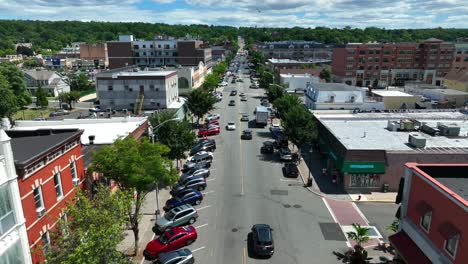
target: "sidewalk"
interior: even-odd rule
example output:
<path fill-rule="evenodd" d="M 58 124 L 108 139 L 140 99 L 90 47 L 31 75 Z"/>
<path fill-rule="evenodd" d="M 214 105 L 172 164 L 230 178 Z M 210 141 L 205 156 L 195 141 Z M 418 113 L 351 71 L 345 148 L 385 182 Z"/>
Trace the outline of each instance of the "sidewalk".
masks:
<path fill-rule="evenodd" d="M 140 231 L 139 233 L 140 237 L 139 242 L 139 251 L 137 255 L 133 257 L 133 263 L 139 263 L 143 258 L 142 253 L 146 245 L 150 240 L 154 239 L 154 233 L 152 232 L 152 228 L 154 225 L 155 220 L 156 202 L 156 193 L 154 189 L 153 191 L 147 194 L 144 202 L 141 208 L 140 212 L 142 215 L 140 221 L 139 227 Z M 117 249 L 127 255 L 132 255 L 134 251 L 134 236 L 132 230 L 126 230 L 124 233 L 124 239 L 120 243 Z M 170 191 L 169 187 L 164 188 L 160 188 L 159 193 L 159 201 L 160 215 L 157 217 L 161 217 L 164 212 L 162 209 L 166 202 L 170 197 L 169 191 Z"/>
<path fill-rule="evenodd" d="M 389 192 L 385 193 L 381 192 L 371 192 L 371 194 L 349 194 L 349 195 L 355 203 L 356 202 L 364 202 L 383 203 L 394 203 L 397 195 L 397 192 Z"/>

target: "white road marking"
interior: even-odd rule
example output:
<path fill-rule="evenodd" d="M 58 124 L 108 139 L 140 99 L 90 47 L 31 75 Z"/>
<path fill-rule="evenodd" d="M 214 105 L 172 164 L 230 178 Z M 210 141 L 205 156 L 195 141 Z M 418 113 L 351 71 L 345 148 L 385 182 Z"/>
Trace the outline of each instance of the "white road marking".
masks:
<path fill-rule="evenodd" d="M 197 229 L 208 225 L 208 223 L 201 225 L 194 227 Z"/>
<path fill-rule="evenodd" d="M 369 223 L 369 221 L 368 220 L 362 212 L 353 201 L 352 204 L 355 209 L 359 214 L 366 222 L 368 225 Z"/>
<path fill-rule="evenodd" d="M 338 222 L 333 212 L 328 204 L 328 203 L 324 197 L 322 197 L 322 199 L 324 203 L 328 210 L 335 222 L 335 223 L 339 223 Z"/>
<path fill-rule="evenodd" d="M 192 252 L 193 253 L 200 250 L 204 249 L 205 247 L 204 246 L 193 250 L 191 250 Z"/>
<path fill-rule="evenodd" d="M 208 193 L 212 193 L 215 191 L 208 191 L 206 192 L 202 192 L 203 195 L 210 194 Z"/>
<path fill-rule="evenodd" d="M 204 207 L 197 208 L 197 211 L 211 207 L 211 205 L 206 205 L 208 206 L 202 206 Z"/>
<path fill-rule="evenodd" d="M 215 180 L 215 178 L 211 178 L 205 181 L 209 182 L 207 181 L 211 181 Z"/>
<path fill-rule="evenodd" d="M 287 182 L 299 182 L 299 180 L 290 180 L 280 179 L 280 181 Z"/>

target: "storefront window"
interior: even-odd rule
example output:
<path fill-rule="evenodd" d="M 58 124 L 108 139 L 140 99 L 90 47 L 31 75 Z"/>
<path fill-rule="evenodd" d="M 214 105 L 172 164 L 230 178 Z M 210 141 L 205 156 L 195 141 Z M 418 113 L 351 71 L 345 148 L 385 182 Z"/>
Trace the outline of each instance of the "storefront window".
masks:
<path fill-rule="evenodd" d="M 349 174 L 350 176 L 350 187 L 378 187 L 380 184 L 380 177 L 382 177 L 378 174 Z"/>

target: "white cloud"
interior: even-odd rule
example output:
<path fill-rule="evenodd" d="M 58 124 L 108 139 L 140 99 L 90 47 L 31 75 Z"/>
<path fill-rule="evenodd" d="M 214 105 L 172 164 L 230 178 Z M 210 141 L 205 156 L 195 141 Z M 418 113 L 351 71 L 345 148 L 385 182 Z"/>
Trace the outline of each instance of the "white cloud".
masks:
<path fill-rule="evenodd" d="M 177 0 L 152 0 L 153 2 L 161 4 L 168 4 L 173 3 Z"/>

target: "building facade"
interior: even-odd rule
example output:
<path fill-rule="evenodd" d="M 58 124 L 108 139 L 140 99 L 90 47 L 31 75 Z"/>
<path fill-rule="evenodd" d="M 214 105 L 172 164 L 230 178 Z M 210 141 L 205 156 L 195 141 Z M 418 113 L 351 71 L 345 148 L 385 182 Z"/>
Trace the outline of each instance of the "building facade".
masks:
<path fill-rule="evenodd" d="M 85 179 L 80 138 L 83 131 L 76 129 L 63 130 L 7 131 L 8 136 L 12 138 L 12 146 L 18 178 L 19 191 L 25 219 L 28 238 L 33 263 L 43 263 L 44 255 L 50 247 L 51 235 L 59 221 L 68 221 L 64 210 L 68 203 L 72 201 L 76 191 L 76 187 L 80 187 Z"/>
<path fill-rule="evenodd" d="M 308 74 L 280 74 L 280 83 L 288 85 L 287 91 L 297 91 L 299 90 L 306 91 L 307 85 L 314 82 L 320 82 L 320 78 L 319 77 Z"/>
<path fill-rule="evenodd" d="M 455 53 L 453 62 L 452 69 L 458 70 L 463 69 L 468 69 L 468 42 L 455 42 Z"/>
<path fill-rule="evenodd" d="M 465 239 L 468 233 L 468 226 L 466 222 L 468 218 L 468 202 L 466 198 L 468 194 L 467 186 L 468 164 L 427 164 L 407 163 L 402 188 L 399 199 L 401 203 L 399 211 L 399 231 L 388 238 L 397 251 L 397 257 L 406 263 L 433 263 L 437 264 L 447 263 L 460 264 L 468 262 L 468 245 Z"/>
<path fill-rule="evenodd" d="M 107 67 L 109 62 L 108 61 L 108 57 L 107 44 L 105 43 L 95 43 L 91 44 L 87 43 L 85 44 L 81 44 L 80 47 L 80 59 L 84 61 L 92 61 L 94 65 L 103 67 Z"/>
<path fill-rule="evenodd" d="M 65 77 L 60 76 L 56 72 L 47 70 L 28 70 L 24 71 L 27 84 L 27 89 L 34 97 L 38 87 L 42 87 L 42 88 L 47 95 L 56 97 L 62 93 L 70 92 L 70 86 L 65 81 Z"/>
<path fill-rule="evenodd" d="M 421 43 L 352 43 L 333 48 L 332 65 L 332 70 L 334 81 L 346 83 L 350 85 L 365 86 L 384 87 L 390 85 L 402 86 L 407 80 L 417 80 L 422 81 L 428 84 L 442 85 L 444 77 L 450 69 L 453 62 L 455 47 L 453 43 L 444 42 L 438 39 L 430 38 Z"/>
<path fill-rule="evenodd" d="M 373 99 L 379 102 L 383 102 L 384 106 L 384 109 L 388 110 L 399 109 L 415 109 L 417 103 L 421 101 L 421 97 L 413 95 L 399 91 L 389 90 L 371 90 L 370 95 Z"/>
<path fill-rule="evenodd" d="M 295 41 L 294 40 L 290 41 L 266 42 L 257 45 L 257 51 L 261 52 L 265 59 L 273 59 L 271 58 L 284 59 L 299 60 L 303 61 L 320 59 L 321 60 L 331 60 L 332 56 L 332 49 L 331 47 L 318 42 L 312 41 Z"/>
<path fill-rule="evenodd" d="M 11 146 L 11 138 L 7 135 L 3 129 L 0 129 L 0 263 L 9 264 L 32 263 L 28 242 L 28 237 L 26 231 L 25 219 L 17 180 L 17 176 L 14 163 L 14 158 Z"/>
<path fill-rule="evenodd" d="M 173 71 L 137 71 L 137 69 L 131 69 L 128 71 L 117 70 L 99 73 L 96 77 L 97 95 L 102 109 L 108 108 L 118 110 L 126 109 L 130 111 L 166 109 L 169 108 L 172 103 L 177 102 L 179 96 L 178 91 L 178 81 L 177 72 Z"/>

